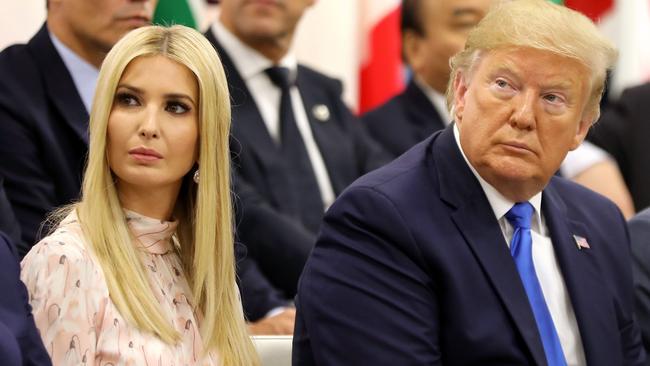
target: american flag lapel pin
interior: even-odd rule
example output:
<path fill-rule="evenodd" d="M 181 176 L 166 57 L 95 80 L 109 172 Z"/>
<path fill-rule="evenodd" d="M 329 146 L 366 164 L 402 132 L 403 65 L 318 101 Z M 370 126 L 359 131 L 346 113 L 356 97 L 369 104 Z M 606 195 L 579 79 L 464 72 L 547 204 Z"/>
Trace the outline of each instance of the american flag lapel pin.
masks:
<path fill-rule="evenodd" d="M 577 246 L 577 247 L 579 250 L 586 249 L 590 249 L 590 246 L 586 239 L 586 238 L 577 235 L 573 235 L 573 237 Z"/>

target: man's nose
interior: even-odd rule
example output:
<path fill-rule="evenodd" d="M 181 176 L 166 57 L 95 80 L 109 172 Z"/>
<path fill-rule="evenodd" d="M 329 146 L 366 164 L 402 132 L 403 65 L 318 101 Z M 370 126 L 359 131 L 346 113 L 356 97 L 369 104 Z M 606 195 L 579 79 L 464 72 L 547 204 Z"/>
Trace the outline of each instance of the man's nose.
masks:
<path fill-rule="evenodd" d="M 537 97 L 535 91 L 530 90 L 520 94 L 514 101 L 514 110 L 511 117 L 511 125 L 520 129 L 532 129 L 535 124 L 535 104 Z"/>

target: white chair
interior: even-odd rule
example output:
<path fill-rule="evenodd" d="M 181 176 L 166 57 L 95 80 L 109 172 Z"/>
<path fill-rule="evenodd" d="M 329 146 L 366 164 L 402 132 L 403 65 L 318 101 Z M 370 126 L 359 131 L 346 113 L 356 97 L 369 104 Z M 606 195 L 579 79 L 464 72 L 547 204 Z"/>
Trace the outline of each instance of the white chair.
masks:
<path fill-rule="evenodd" d="M 291 366 L 292 340 L 292 336 L 267 336 L 250 336 L 255 346 L 260 357 L 262 366 Z"/>

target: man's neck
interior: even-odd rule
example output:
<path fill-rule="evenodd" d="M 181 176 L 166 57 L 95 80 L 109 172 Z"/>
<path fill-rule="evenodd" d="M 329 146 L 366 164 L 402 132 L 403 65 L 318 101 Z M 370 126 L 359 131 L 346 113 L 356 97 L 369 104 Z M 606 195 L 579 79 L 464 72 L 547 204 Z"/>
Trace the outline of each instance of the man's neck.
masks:
<path fill-rule="evenodd" d="M 69 49 L 81 58 L 89 63 L 99 69 L 103 60 L 108 53 L 98 47 L 92 47 L 84 46 L 83 42 L 73 35 L 72 31 L 68 27 L 64 27 L 56 21 L 50 21 L 48 18 L 48 30 Z"/>

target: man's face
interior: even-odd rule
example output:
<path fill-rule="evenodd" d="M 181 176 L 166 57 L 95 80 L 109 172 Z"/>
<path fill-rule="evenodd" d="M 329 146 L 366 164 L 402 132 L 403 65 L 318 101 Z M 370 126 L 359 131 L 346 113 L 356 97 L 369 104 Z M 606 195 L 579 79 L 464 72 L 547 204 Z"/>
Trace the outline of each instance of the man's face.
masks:
<path fill-rule="evenodd" d="M 220 5 L 221 11 L 220 18 L 225 26 L 246 43 L 254 45 L 259 43 L 274 42 L 289 38 L 293 35 L 295 28 L 303 13 L 316 0 L 221 0 Z"/>
<path fill-rule="evenodd" d="M 455 119 L 459 127 L 461 146 L 471 164 L 483 178 L 509 199 L 522 201 L 541 191 L 558 168 L 569 150 L 573 150 L 582 142 L 592 122 L 593 115 L 585 112 L 591 85 L 590 73 L 587 68 L 576 60 L 548 52 L 529 48 L 508 48 L 487 52 L 468 75 L 459 75 L 454 82 L 455 94 Z"/>
<path fill-rule="evenodd" d="M 142 26 L 150 24 L 158 0 L 50 0 L 50 9 L 56 11 L 57 15 L 63 17 L 69 31 L 88 49 L 100 49 L 107 53 L 117 41 L 129 31 Z"/>
<path fill-rule="evenodd" d="M 476 26 L 489 9 L 492 0 L 423 0 L 420 5 L 420 18 L 424 32 L 423 36 L 412 34 L 408 36 L 414 44 L 411 54 L 407 51 L 407 60 L 417 75 L 430 86 L 441 93 L 445 91 L 449 78 L 450 71 L 449 60 L 452 56 L 463 49 L 470 30 Z"/>

